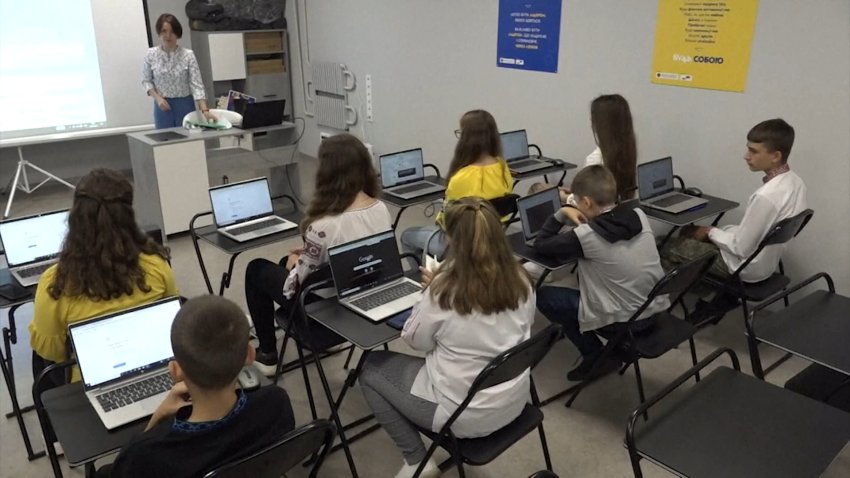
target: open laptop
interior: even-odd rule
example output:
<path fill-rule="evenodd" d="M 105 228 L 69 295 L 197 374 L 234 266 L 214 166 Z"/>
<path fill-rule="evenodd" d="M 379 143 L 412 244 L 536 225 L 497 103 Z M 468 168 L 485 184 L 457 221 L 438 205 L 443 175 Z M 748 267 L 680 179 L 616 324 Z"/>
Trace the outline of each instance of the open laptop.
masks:
<path fill-rule="evenodd" d="M 527 245 L 532 246 L 539 232 L 548 218 L 553 216 L 557 210 L 561 207 L 560 201 L 559 190 L 556 186 L 534 194 L 517 199 L 518 212 L 520 217 L 522 228 L 523 237 Z"/>
<path fill-rule="evenodd" d="M 707 203 L 707 200 L 674 191 L 672 160 L 671 156 L 638 165 L 637 170 L 640 205 L 669 213 L 676 214 L 695 208 Z"/>
<path fill-rule="evenodd" d="M 239 182 L 227 184 L 210 188 L 209 193 L 215 223 L 219 233 L 238 242 L 243 242 L 296 228 L 296 224 L 273 214 L 273 208 L 267 178 L 262 177 Z"/>
<path fill-rule="evenodd" d="M 282 124 L 284 117 L 285 106 L 286 100 L 274 100 L 268 101 L 249 103 L 246 104 L 244 109 L 242 123 L 240 129 L 249 129 Z"/>
<path fill-rule="evenodd" d="M 69 327 L 69 333 L 80 369 L 85 393 L 106 428 L 110 430 L 152 414 L 171 388 L 172 382 L 166 366 L 173 357 L 170 336 L 172 323 L 180 307 L 179 298 L 173 297 L 89 320 L 73 323 Z"/>
<path fill-rule="evenodd" d="M 349 309 L 375 322 L 384 320 L 414 306 L 420 300 L 421 284 L 404 276 L 394 230 L 384 232 L 328 249 L 330 266 L 340 304 Z"/>
<path fill-rule="evenodd" d="M 410 150 L 381 155 L 379 159 L 381 178 L 384 193 L 403 199 L 411 199 L 446 190 L 444 186 L 424 180 L 424 166 L 423 153 L 421 147 Z"/>
<path fill-rule="evenodd" d="M 57 262 L 67 230 L 68 209 L 4 221 L 0 222 L 0 239 L 4 245 L 7 263 L 11 274 L 22 286 L 27 287 L 37 284 L 43 272 L 53 264 Z"/>
<path fill-rule="evenodd" d="M 524 173 L 541 169 L 552 167 L 552 163 L 539 159 L 530 157 L 526 130 L 518 130 L 516 131 L 500 133 L 503 154 L 509 169 L 515 173 Z"/>

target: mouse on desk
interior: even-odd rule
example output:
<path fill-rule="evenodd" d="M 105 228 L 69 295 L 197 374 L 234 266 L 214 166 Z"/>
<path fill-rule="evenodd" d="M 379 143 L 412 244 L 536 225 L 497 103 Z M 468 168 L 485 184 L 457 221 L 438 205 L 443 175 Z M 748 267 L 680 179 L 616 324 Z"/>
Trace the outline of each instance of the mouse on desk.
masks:
<path fill-rule="evenodd" d="M 240 372 L 237 378 L 239 385 L 242 390 L 249 391 L 259 388 L 260 384 L 259 380 L 256 374 L 256 370 L 250 366 L 244 366 Z"/>
<path fill-rule="evenodd" d="M 703 193 L 699 188 L 693 187 L 687 187 L 689 188 L 685 188 L 682 192 L 685 194 L 690 195 L 696 197 L 702 197 Z"/>
<path fill-rule="evenodd" d="M 564 161 L 560 159 L 553 158 L 548 161 L 554 166 L 556 166 L 561 167 L 565 165 L 565 163 Z"/>

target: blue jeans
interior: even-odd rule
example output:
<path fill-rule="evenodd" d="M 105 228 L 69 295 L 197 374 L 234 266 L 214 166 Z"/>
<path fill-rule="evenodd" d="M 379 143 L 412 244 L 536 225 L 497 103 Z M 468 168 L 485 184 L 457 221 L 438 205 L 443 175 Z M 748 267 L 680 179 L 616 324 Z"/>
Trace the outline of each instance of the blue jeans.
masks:
<path fill-rule="evenodd" d="M 420 257 L 428 242 L 428 253 L 438 259 L 442 259 L 446 248 L 446 236 L 439 226 L 435 225 L 423 226 L 411 227 L 402 232 L 401 241 L 404 251 L 413 253 Z"/>
<path fill-rule="evenodd" d="M 165 98 L 170 107 L 170 111 L 162 111 L 155 100 L 153 105 L 155 128 L 158 129 L 170 128 L 183 126 L 183 117 L 191 112 L 195 111 L 195 103 L 192 96 L 174 98 Z"/>
<path fill-rule="evenodd" d="M 580 300 L 580 292 L 575 289 L 545 286 L 538 289 L 537 294 L 537 307 L 549 321 L 561 325 L 567 338 L 576 346 L 584 358 L 594 358 L 603 348 L 603 344 L 597 335 L 593 332 L 582 333 L 579 328 L 578 315 Z"/>

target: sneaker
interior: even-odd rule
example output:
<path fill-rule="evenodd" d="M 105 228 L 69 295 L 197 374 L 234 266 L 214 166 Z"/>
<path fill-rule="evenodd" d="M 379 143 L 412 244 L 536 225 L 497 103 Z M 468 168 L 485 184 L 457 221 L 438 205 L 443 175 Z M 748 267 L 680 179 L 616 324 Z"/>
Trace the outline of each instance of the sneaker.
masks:
<path fill-rule="evenodd" d="M 441 475 L 441 471 L 436 463 L 433 459 L 429 459 L 419 477 L 422 478 L 436 478 Z M 395 478 L 412 478 L 420 463 L 410 465 L 405 462 L 400 470 L 395 476 Z"/>
<path fill-rule="evenodd" d="M 618 359 L 611 357 L 607 358 L 604 362 L 598 365 L 595 370 L 593 369 L 596 361 L 596 356 L 591 357 L 585 357 L 579 365 L 567 374 L 567 379 L 574 382 L 592 380 L 614 372 L 618 370 L 622 366 L 622 362 Z"/>
<path fill-rule="evenodd" d="M 254 365 L 260 373 L 267 377 L 274 377 L 278 363 L 278 359 L 277 352 L 264 352 L 257 348 L 255 358 Z"/>

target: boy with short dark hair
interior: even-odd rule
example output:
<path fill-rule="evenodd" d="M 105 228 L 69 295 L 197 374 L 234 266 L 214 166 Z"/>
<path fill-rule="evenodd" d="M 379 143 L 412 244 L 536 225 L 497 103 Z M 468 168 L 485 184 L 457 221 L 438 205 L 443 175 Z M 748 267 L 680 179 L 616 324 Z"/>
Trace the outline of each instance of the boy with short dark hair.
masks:
<path fill-rule="evenodd" d="M 255 350 L 249 343 L 249 326 L 241 309 L 232 302 L 221 297 L 209 295 L 191 299 L 182 306 L 172 324 L 171 337 L 174 360 L 169 363 L 169 371 L 175 383 L 171 391 L 152 416 L 145 431 L 124 448 L 112 467 L 111 477 L 148 477 L 152 476 L 197 477 L 238 458 L 246 456 L 274 442 L 294 428 L 293 410 L 286 392 L 277 386 L 268 386 L 247 394 L 236 388 L 236 379 L 243 366 L 253 362 Z"/>
<path fill-rule="evenodd" d="M 643 211 L 626 206 L 616 206 L 617 188 L 613 175 L 604 165 L 592 165 L 584 168 L 576 174 L 571 188 L 577 205 L 564 207 L 546 221 L 533 246 L 539 253 L 564 259 L 578 258 L 579 290 L 557 287 L 541 287 L 537 294 L 537 308 L 551 321 L 563 325 L 566 336 L 576 345 L 582 356 L 582 363 L 567 375 L 568 380 L 577 381 L 593 378 L 590 373 L 603 348 L 602 342 L 593 331 L 604 327 L 616 328 L 631 317 L 646 300 L 650 291 L 664 275 L 652 231 Z M 648 318 L 670 306 L 667 296 L 656 297 L 632 326 L 633 331 L 644 330 L 652 324 Z M 619 361 L 610 359 L 597 367 L 594 377 L 615 370 L 621 365 Z M 563 233 L 558 233 L 569 220 L 577 226 Z"/>
<path fill-rule="evenodd" d="M 678 238 L 673 239 L 663 252 L 664 259 L 673 264 L 685 263 L 710 251 L 719 251 L 720 257 L 708 272 L 717 278 L 728 278 L 756 249 L 770 229 L 779 221 L 798 215 L 807 208 L 806 187 L 801 178 L 788 167 L 788 160 L 795 137 L 794 129 L 782 119 L 770 119 L 755 125 L 747 135 L 747 151 L 744 158 L 751 171 L 764 173 L 763 184 L 750 196 L 744 216 L 739 224 L 720 227 L 702 226 L 685 228 Z M 741 273 L 740 277 L 744 282 L 753 283 L 767 279 L 776 271 L 785 244 L 766 246 L 759 254 Z"/>

